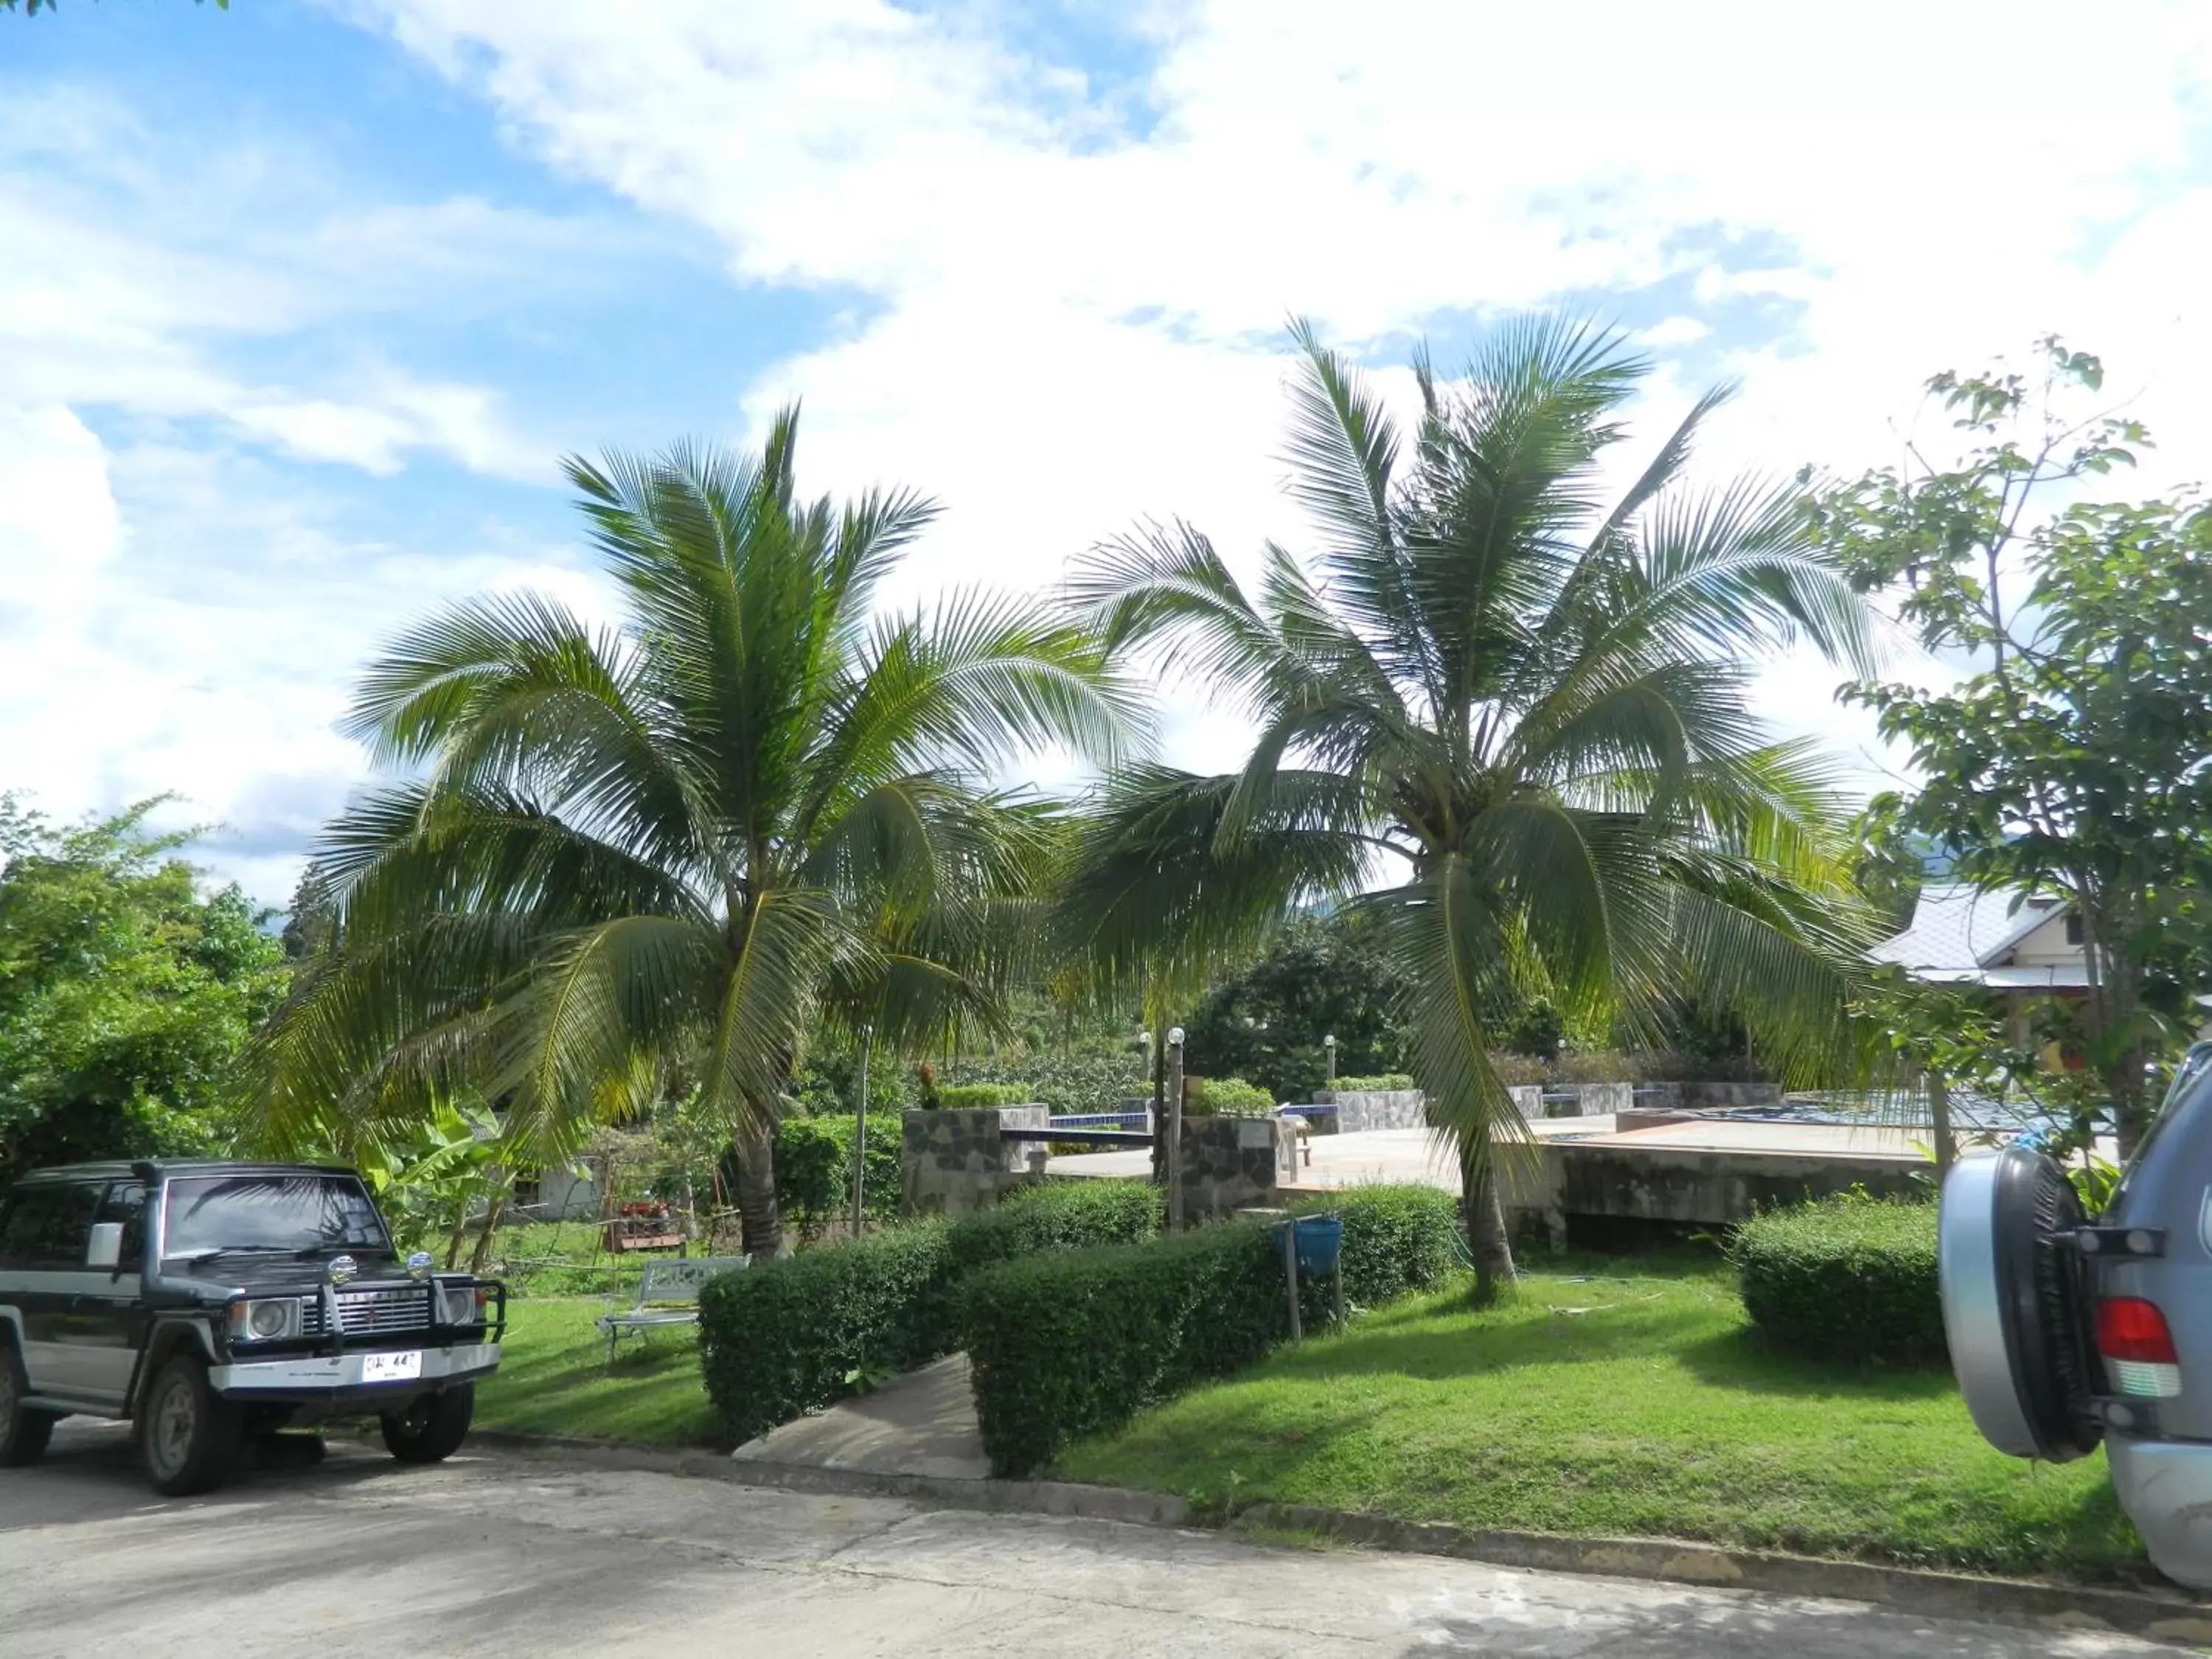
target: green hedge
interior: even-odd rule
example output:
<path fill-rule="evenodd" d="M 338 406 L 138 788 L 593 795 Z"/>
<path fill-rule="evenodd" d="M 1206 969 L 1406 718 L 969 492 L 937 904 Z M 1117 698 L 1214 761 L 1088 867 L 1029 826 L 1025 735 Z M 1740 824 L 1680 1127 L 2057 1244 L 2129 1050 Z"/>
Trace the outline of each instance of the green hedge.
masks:
<path fill-rule="evenodd" d="M 962 1285 L 963 1318 L 983 1444 L 997 1474 L 1024 1476 L 1044 1466 L 1067 1440 L 1113 1425 L 1200 1381 L 1249 1366 L 1284 1338 L 1287 1326 L 1279 1254 L 1267 1230 L 1252 1223 L 1231 1222 L 1137 1244 L 1026 1258 L 985 1270 Z"/>
<path fill-rule="evenodd" d="M 1133 1048 L 1127 1051 L 1060 1055 L 1036 1053 L 1004 1062 L 966 1060 L 945 1068 L 943 1089 L 980 1082 L 1017 1084 L 1023 1091 L 1018 1103 L 1042 1102 L 1055 1114 L 1110 1112 L 1117 1109 L 1121 1099 L 1151 1096 L 1152 1085 L 1142 1055 Z"/>
<path fill-rule="evenodd" d="M 778 1200 L 784 1220 L 806 1237 L 816 1236 L 832 1219 L 848 1216 L 856 1117 L 849 1115 L 786 1118 L 778 1127 L 775 1155 Z M 867 1125 L 866 1206 L 868 1216 L 884 1222 L 897 1218 L 902 1206 L 901 1124 L 896 1115 L 872 1113 Z"/>
<path fill-rule="evenodd" d="M 1395 1073 L 1370 1076 L 1339 1078 L 1327 1086 L 1335 1093 L 1355 1092 L 1389 1092 L 1409 1091 L 1419 1087 L 1415 1079 L 1409 1073 Z"/>
<path fill-rule="evenodd" d="M 1745 1308 L 1759 1332 L 1776 1349 L 1808 1358 L 1913 1364 L 1941 1361 L 1946 1353 L 1937 1274 L 1936 1208 L 1932 1203 L 1878 1200 L 1854 1194 L 1759 1215 L 1738 1229 L 1730 1249 Z"/>
<path fill-rule="evenodd" d="M 1234 1221 L 1134 1245 L 1028 1256 L 964 1278 L 957 1295 L 985 1449 L 999 1474 L 1026 1475 L 1048 1463 L 1067 1440 L 1112 1427 L 1156 1401 L 1255 1362 L 1288 1334 L 1280 1243 L 1266 1226 Z M 1348 1190 L 1316 1206 L 1344 1220 L 1343 1265 L 1346 1300 L 1367 1307 L 1439 1282 L 1453 1271 L 1456 1205 L 1450 1194 L 1430 1188 L 1378 1187 Z M 1304 1316 L 1310 1322 L 1323 1316 L 1328 1286 L 1311 1280 L 1304 1284 Z"/>
<path fill-rule="evenodd" d="M 1411 1291 L 1432 1288 L 1457 1270 L 1460 1260 L 1455 1242 L 1460 1233 L 1458 1199 L 1449 1192 L 1426 1186 L 1374 1185 L 1345 1189 L 1301 1208 L 1340 1215 L 1345 1224 L 1341 1261 L 1346 1299 L 1355 1306 L 1370 1309 Z"/>
<path fill-rule="evenodd" d="M 941 1109 L 975 1109 L 1032 1103 L 1038 1098 L 1028 1084 L 985 1082 L 941 1085 L 938 1091 L 937 1105 Z"/>
<path fill-rule="evenodd" d="M 761 1264 L 714 1281 L 701 1297 L 701 1352 L 708 1393 L 730 1440 L 738 1442 L 855 1393 L 862 1375 L 908 1370 L 960 1346 L 954 1282 L 973 1268 L 1033 1253 L 1106 1244 L 1148 1237 L 1159 1227 L 1159 1198 L 1149 1185 L 1116 1181 L 1048 1182 L 950 1224 L 936 1220 L 900 1226 Z"/>
<path fill-rule="evenodd" d="M 1158 1189 L 1139 1181 L 1087 1179 L 1049 1182 L 1013 1192 L 997 1207 L 974 1212 L 951 1225 L 951 1247 L 956 1273 L 963 1274 L 1030 1254 L 1142 1241 L 1160 1231 L 1163 1202 Z"/>
<path fill-rule="evenodd" d="M 941 1355 L 955 1344 L 948 1292 L 952 1272 L 948 1227 L 933 1220 L 890 1229 L 723 1275 L 707 1284 L 700 1297 L 699 1343 L 706 1391 L 731 1443 L 738 1443 L 855 1392 L 855 1373 L 902 1372 Z"/>
<path fill-rule="evenodd" d="M 1275 1103 L 1268 1091 L 1240 1078 L 1214 1079 L 1193 1078 L 1186 1079 L 1183 1103 L 1186 1115 L 1212 1115 L 1265 1116 L 1273 1111 Z"/>

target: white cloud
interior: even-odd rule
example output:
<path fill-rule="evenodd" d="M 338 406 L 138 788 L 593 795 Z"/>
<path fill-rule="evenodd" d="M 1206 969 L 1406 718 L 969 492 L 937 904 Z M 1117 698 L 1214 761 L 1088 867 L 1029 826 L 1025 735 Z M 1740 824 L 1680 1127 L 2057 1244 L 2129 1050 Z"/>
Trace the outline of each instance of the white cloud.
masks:
<path fill-rule="evenodd" d="M 347 0 L 347 9 L 492 106 L 520 151 L 718 239 L 732 278 L 857 301 L 838 330 L 742 389 L 746 420 L 803 393 L 810 488 L 910 482 L 946 503 L 898 597 L 963 580 L 1037 586 L 1082 547 L 1145 516 L 1190 518 L 1237 561 L 1304 530 L 1279 491 L 1281 320 L 1292 309 L 1386 358 L 1414 333 L 1575 295 L 1646 295 L 1644 343 L 1680 355 L 1651 389 L 1655 431 L 1695 392 L 1683 363 L 1747 381 L 1705 447 L 1707 470 L 1887 459 L 1923 376 L 2060 330 L 2102 354 L 2166 443 L 2143 487 L 2203 470 L 2212 350 L 2197 289 L 2212 210 L 2200 167 L 2212 23 L 2191 4 L 2117 0 L 2084 27 L 2077 7 L 1889 0 L 1826 12 L 1720 0 L 1688 10 L 1629 3 L 1296 5 L 1279 0 L 1161 0 L 1133 15 L 1143 67 L 1115 79 L 1037 54 L 1018 11 L 993 0 L 932 14 L 869 0 L 780 7 L 584 0 Z M 0 110 L 0 417 L 20 439 L 0 554 L 37 592 L 44 669 L 0 664 L 0 744 L 80 796 L 184 782 L 214 813 L 281 828 L 358 774 L 359 758 L 328 730 L 346 677 L 373 635 L 440 595 L 526 578 L 594 591 L 562 557 L 509 547 L 454 564 L 405 561 L 258 471 L 263 452 L 396 474 L 431 455 L 489 474 L 538 478 L 553 452 L 495 374 L 404 367 L 368 348 L 254 355 L 361 319 L 495 317 L 512 294 L 592 282 L 606 226 L 555 220 L 465 194 L 428 204 L 365 203 L 301 146 L 179 146 L 111 101 L 66 86 Z M 1832 707 L 1832 670 L 1792 660 L 1762 682 L 1774 718 L 1874 755 L 1868 723 Z M 88 752 L 66 720 L 13 714 L 41 685 L 118 720 L 126 736 Z M 1217 764 L 1234 744 L 1218 710 L 1175 705 L 1166 719 L 1180 757 Z M 229 538 L 310 575 L 297 592 L 267 594 L 214 550 Z M 132 553 L 155 526 L 205 591 L 160 588 Z M 106 450 L 70 410 L 120 410 L 143 425 Z M 212 453 L 181 451 L 182 422 L 213 426 Z"/>
<path fill-rule="evenodd" d="M 336 463 L 387 478 L 428 453 L 483 474 L 546 482 L 556 445 L 523 432 L 495 387 L 410 373 L 349 337 L 362 322 L 424 312 L 449 325 L 504 305 L 522 271 L 538 296 L 602 280 L 583 256 L 630 252 L 635 234 L 456 198 L 424 204 L 362 203 L 356 189 L 316 169 L 311 149 L 174 142 L 101 94 L 63 86 L 0 102 L 0 149 L 17 162 L 0 183 L 0 781 L 63 817 L 176 791 L 166 823 L 223 824 L 200 854 L 269 902 L 284 899 L 312 833 L 362 774 L 360 750 L 332 729 L 353 673 L 374 644 L 427 605 L 501 580 L 568 581 L 566 566 L 532 548 L 505 546 L 447 560 L 400 555 L 351 526 L 316 485 L 266 458 Z M 300 351 L 299 343 L 337 326 L 337 346 Z M 422 538 L 450 548 L 457 532 L 438 525 Z M 263 346 L 280 368 L 242 366 Z"/>
<path fill-rule="evenodd" d="M 558 553 L 513 545 L 442 558 L 396 550 L 362 538 L 326 503 L 298 489 L 253 454 L 142 443 L 111 450 L 73 416 L 0 416 L 0 780 L 59 816 L 108 809 L 159 793 L 181 796 L 160 822 L 214 828 L 193 855 L 267 903 L 286 899 L 315 830 L 362 779 L 362 752 L 335 729 L 363 656 L 430 605 L 491 586 L 531 585 L 604 611 L 605 597 Z M 262 556 L 248 566 L 228 556 L 243 544 Z"/>
<path fill-rule="evenodd" d="M 748 398 L 750 414 L 804 392 L 813 472 L 842 486 L 891 475 L 939 491 L 950 510 L 912 572 L 916 589 L 957 576 L 1033 583 L 1139 514 L 1188 515 L 1240 559 L 1267 533 L 1298 537 L 1275 487 L 1281 417 L 1272 331 L 1293 307 L 1354 342 L 1407 336 L 1445 310 L 1493 311 L 1687 278 L 1701 308 L 1763 301 L 1792 320 L 1784 337 L 1733 349 L 1747 392 L 1711 429 L 1709 469 L 1886 460 L 1924 375 L 2063 329 L 2105 353 L 2149 418 L 2201 452 L 2212 343 L 2192 288 L 2212 232 L 2201 193 L 2184 193 L 2212 62 L 2212 26 L 2197 7 L 2126 0 L 2082 28 L 2078 9 L 2051 3 L 1777 9 L 1743 0 L 1683 10 L 1625 3 L 1285 5 L 1279 0 L 1192 0 L 1143 15 L 1155 60 L 1134 101 L 1011 46 L 1003 10 L 913 13 L 872 0 L 770 9 L 689 0 L 614 9 L 589 0 L 358 0 L 355 9 L 496 106 L 526 149 L 720 236 L 740 278 L 867 291 L 884 309 L 851 337 L 786 363 Z M 1778 721 L 1831 733 L 1878 776 L 1871 723 L 1832 705 L 1832 670 L 1793 658 L 1763 683 Z M 1644 332 L 1653 346 L 1728 343 L 1708 319 L 1678 313 Z M 1653 389 L 1655 428 L 1695 390 L 1667 375 Z"/>
<path fill-rule="evenodd" d="M 328 353 L 280 380 L 229 366 L 233 350 L 349 319 L 420 312 L 453 320 L 498 307 L 505 285 L 526 270 L 538 293 L 583 281 L 584 254 L 607 241 L 605 227 L 564 222 L 464 198 L 424 204 L 362 203 L 344 183 L 315 169 L 304 151 L 272 152 L 254 140 L 182 149 L 98 92 L 62 87 L 0 105 L 0 149 L 18 162 L 1 179 L 0 404 L 20 410 L 100 407 L 165 419 L 210 419 L 303 459 L 336 461 L 389 474 L 411 453 L 441 453 L 478 472 L 544 479 L 554 445 L 523 434 L 491 386 L 414 376 L 359 347 Z"/>

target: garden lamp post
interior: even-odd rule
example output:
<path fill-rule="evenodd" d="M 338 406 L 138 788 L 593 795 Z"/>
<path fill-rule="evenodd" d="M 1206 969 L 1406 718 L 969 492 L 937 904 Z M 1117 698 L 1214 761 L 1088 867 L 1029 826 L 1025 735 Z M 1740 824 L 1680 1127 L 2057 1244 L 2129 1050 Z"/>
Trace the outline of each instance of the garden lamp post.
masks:
<path fill-rule="evenodd" d="M 1333 1088 L 1336 1073 L 1336 1054 L 1337 1041 L 1334 1034 L 1327 1034 L 1322 1040 L 1326 1058 L 1328 1083 Z"/>
<path fill-rule="evenodd" d="M 868 1073 L 872 1026 L 864 1024 L 858 1030 L 856 1121 L 853 1155 L 851 1231 L 855 1239 L 863 1232 L 865 1211 L 865 1168 L 868 1094 Z"/>
<path fill-rule="evenodd" d="M 1170 1230 L 1180 1230 L 1182 1224 L 1182 1157 L 1181 1136 L 1183 1100 L 1183 1028 L 1177 1026 L 1168 1030 L 1166 1054 L 1167 1070 L 1166 1103 L 1168 1115 L 1166 1174 L 1168 1219 Z"/>

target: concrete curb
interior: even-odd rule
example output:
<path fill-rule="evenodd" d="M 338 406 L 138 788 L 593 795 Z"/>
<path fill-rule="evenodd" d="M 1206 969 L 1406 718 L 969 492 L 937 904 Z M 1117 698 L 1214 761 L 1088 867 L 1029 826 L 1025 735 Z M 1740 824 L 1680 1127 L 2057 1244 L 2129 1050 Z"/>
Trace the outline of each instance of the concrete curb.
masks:
<path fill-rule="evenodd" d="M 1262 1502 L 1243 1505 L 1226 1524 L 1228 1532 L 1257 1527 L 1309 1532 L 1358 1547 L 1457 1558 L 1503 1567 L 1601 1576 L 1875 1604 L 1924 1616 L 2060 1629 L 2106 1630 L 2181 1644 L 2212 1646 L 2212 1601 L 2192 1599 L 2184 1592 L 2107 1589 L 1974 1576 L 1735 1549 L 1690 1540 L 1575 1538 L 1532 1533 L 1482 1531 L 1299 1505 Z M 1169 1527 L 1194 1525 L 1189 1504 L 1171 1495 L 1067 1482 L 953 1479 L 742 1460 L 702 1449 L 477 1430 L 471 1442 L 528 1455 L 556 1454 L 605 1468 L 653 1472 L 804 1492 L 921 1500 L 958 1508 L 1036 1513 Z"/>
<path fill-rule="evenodd" d="M 1239 1510 L 1230 1524 L 1308 1531 L 1360 1547 L 1455 1557 L 1502 1566 L 1670 1582 L 1806 1597 L 1864 1601 L 1926 1616 L 2060 1628 L 2106 1630 L 2187 1644 L 2212 1644 L 2212 1601 L 2196 1601 L 2184 1593 L 2081 1587 L 1740 1550 L 1686 1540 L 1580 1539 L 1530 1533 L 1478 1531 L 1293 1504 L 1255 1502 Z"/>

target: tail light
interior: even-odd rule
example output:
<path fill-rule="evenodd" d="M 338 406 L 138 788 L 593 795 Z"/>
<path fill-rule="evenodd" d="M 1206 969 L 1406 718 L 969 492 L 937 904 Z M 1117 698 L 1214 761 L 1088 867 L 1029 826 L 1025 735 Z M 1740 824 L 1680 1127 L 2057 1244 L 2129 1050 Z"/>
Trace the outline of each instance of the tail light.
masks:
<path fill-rule="evenodd" d="M 2121 1394 L 2139 1397 L 2172 1398 L 2181 1394 L 2181 1376 L 2178 1353 L 2163 1313 L 2153 1302 L 2139 1297 L 2106 1297 L 2100 1300 L 2097 1310 L 2097 1346 Z"/>

